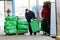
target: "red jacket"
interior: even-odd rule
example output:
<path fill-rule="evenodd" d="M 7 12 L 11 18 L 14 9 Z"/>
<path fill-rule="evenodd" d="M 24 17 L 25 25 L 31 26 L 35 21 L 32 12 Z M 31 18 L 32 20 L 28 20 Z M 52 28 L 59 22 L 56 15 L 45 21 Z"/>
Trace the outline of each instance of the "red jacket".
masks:
<path fill-rule="evenodd" d="M 50 18 L 50 8 L 43 8 L 42 13 L 41 12 L 42 17 L 46 20 L 49 20 Z"/>

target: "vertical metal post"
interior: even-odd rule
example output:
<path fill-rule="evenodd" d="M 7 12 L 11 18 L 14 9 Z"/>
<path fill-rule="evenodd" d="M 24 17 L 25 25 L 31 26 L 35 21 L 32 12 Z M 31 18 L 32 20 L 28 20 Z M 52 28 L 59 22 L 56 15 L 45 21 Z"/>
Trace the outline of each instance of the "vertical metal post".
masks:
<path fill-rule="evenodd" d="M 30 10 L 30 0 L 28 0 L 28 7 Z"/>
<path fill-rule="evenodd" d="M 4 1 L 4 17 L 5 15 L 5 0 Z"/>
<path fill-rule="evenodd" d="M 15 0 L 12 0 L 12 16 L 15 16 Z"/>
<path fill-rule="evenodd" d="M 39 0 L 36 0 L 36 8 L 37 20 L 39 23 Z"/>
<path fill-rule="evenodd" d="M 5 6 L 5 0 L 4 1 L 4 16 L 6 16 L 5 9 L 6 9 Z"/>

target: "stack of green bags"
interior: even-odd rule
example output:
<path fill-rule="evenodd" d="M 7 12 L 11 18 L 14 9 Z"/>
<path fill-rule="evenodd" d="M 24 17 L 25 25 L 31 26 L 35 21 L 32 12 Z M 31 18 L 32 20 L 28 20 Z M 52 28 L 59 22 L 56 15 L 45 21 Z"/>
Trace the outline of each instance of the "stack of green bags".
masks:
<path fill-rule="evenodd" d="M 27 33 L 28 31 L 28 22 L 27 21 L 22 19 L 18 19 L 18 23 L 17 32 L 18 34 Z"/>
<path fill-rule="evenodd" d="M 32 19 L 31 23 L 30 23 L 32 30 L 33 34 L 35 32 L 39 32 L 41 30 L 41 26 L 39 24 L 36 19 Z"/>
<path fill-rule="evenodd" d="M 17 17 L 15 16 L 8 16 L 4 19 L 6 20 L 5 25 L 5 26 L 4 30 L 6 34 L 16 34 L 17 30 L 16 28 L 17 24 Z"/>

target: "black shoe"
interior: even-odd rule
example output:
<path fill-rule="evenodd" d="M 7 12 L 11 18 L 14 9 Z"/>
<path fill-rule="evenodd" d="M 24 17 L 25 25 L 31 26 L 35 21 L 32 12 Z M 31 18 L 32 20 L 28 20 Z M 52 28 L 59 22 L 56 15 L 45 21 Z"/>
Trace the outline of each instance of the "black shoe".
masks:
<path fill-rule="evenodd" d="M 34 35 L 36 35 L 35 33 Z"/>
<path fill-rule="evenodd" d="M 33 34 L 36 35 L 36 33 Z"/>
<path fill-rule="evenodd" d="M 32 35 L 32 33 L 29 34 Z"/>
<path fill-rule="evenodd" d="M 43 32 L 43 35 L 46 35 L 46 32 Z"/>

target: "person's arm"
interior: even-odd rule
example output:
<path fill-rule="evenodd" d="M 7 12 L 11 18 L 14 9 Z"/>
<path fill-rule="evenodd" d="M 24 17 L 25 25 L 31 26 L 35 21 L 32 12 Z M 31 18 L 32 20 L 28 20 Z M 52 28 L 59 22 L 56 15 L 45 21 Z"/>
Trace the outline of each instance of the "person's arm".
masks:
<path fill-rule="evenodd" d="M 25 14 L 25 18 L 27 19 L 26 12 Z"/>
<path fill-rule="evenodd" d="M 33 12 L 32 16 L 33 14 L 33 19 L 35 19 L 35 15 L 33 11 L 32 14 Z"/>
<path fill-rule="evenodd" d="M 29 18 L 25 12 L 25 17 L 28 21 L 29 19 Z"/>
<path fill-rule="evenodd" d="M 43 12 L 44 8 L 41 13 L 42 18 L 43 16 Z"/>

